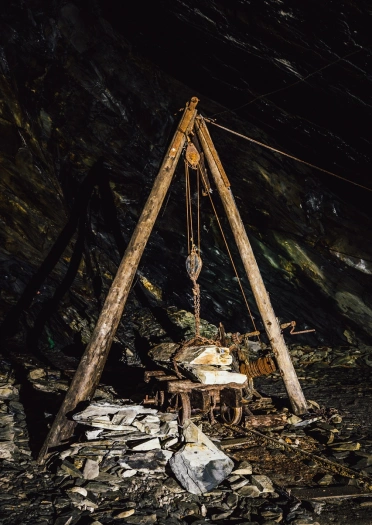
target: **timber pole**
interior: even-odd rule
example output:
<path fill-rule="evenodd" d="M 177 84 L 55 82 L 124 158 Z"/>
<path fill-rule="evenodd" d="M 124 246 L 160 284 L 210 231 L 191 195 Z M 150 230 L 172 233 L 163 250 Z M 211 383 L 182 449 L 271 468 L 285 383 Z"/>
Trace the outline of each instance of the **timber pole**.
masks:
<path fill-rule="evenodd" d="M 294 413 L 298 415 L 305 413 L 308 409 L 307 403 L 302 390 L 292 362 L 277 319 L 274 312 L 269 296 L 264 284 L 251 246 L 243 223 L 232 193 L 228 179 L 213 143 L 203 117 L 197 117 L 195 127 L 216 186 L 220 196 L 245 268 L 247 275 L 273 351 L 277 361 Z"/>
<path fill-rule="evenodd" d="M 174 135 L 146 203 L 111 286 L 90 341 L 81 359 L 68 391 L 39 454 L 38 462 L 43 463 L 48 450 L 68 440 L 73 433 L 75 422 L 67 418 L 67 414 L 74 410 L 79 403 L 91 399 L 97 387 L 114 337 L 124 309 L 138 265 L 170 184 L 187 136 L 193 128 L 196 112 L 197 98 L 193 97 L 186 107 L 178 127 Z"/>

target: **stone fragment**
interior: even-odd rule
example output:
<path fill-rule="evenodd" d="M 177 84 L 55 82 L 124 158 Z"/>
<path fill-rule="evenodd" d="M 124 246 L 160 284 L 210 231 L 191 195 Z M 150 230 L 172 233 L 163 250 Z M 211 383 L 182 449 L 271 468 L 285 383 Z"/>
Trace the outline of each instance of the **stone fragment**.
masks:
<path fill-rule="evenodd" d="M 121 512 L 118 514 L 113 517 L 121 519 L 126 518 L 133 515 L 135 513 L 135 509 L 131 508 Z"/>
<path fill-rule="evenodd" d="M 128 478 L 132 477 L 137 474 L 137 470 L 129 469 L 123 471 L 122 476 L 124 478 Z"/>
<path fill-rule="evenodd" d="M 106 483 L 95 481 L 91 481 L 85 486 L 87 490 L 91 491 L 95 494 L 100 494 L 110 492 L 115 492 L 119 490 L 119 486 L 111 483 Z"/>
<path fill-rule="evenodd" d="M 12 386 L 0 386 L 0 399 L 9 399 L 17 395 L 18 393 L 18 389 Z"/>
<path fill-rule="evenodd" d="M 251 475 L 252 473 L 252 466 L 249 462 L 245 461 L 241 461 L 237 466 L 232 472 L 232 474 L 239 475 Z"/>
<path fill-rule="evenodd" d="M 89 440 L 93 440 L 97 438 L 103 431 L 103 429 L 99 429 L 97 430 L 86 431 L 85 433 L 86 437 Z"/>
<path fill-rule="evenodd" d="M 235 491 L 241 488 L 249 483 L 250 482 L 246 479 L 239 479 L 239 480 L 235 482 L 230 485 L 232 490 Z"/>
<path fill-rule="evenodd" d="M 159 433 L 160 429 L 160 421 L 159 417 L 152 415 L 148 415 L 146 416 L 140 420 L 138 419 L 133 422 L 133 426 L 134 426 L 139 430 L 147 434 L 153 435 Z"/>
<path fill-rule="evenodd" d="M 45 376 L 46 374 L 45 370 L 42 368 L 36 368 L 32 370 L 28 373 L 28 378 L 31 380 L 36 380 L 41 378 Z"/>
<path fill-rule="evenodd" d="M 155 438 L 153 439 L 149 439 L 145 441 L 141 442 L 137 444 L 131 445 L 131 450 L 136 451 L 143 451 L 160 450 L 161 448 L 160 442 L 159 438 Z"/>
<path fill-rule="evenodd" d="M 294 425 L 302 421 L 303 420 L 299 417 L 295 415 L 291 415 L 287 420 L 287 423 L 291 425 Z"/>
<path fill-rule="evenodd" d="M 327 486 L 331 484 L 334 480 L 332 475 L 330 474 L 325 474 L 325 475 L 321 477 L 318 481 L 318 485 L 325 486 Z"/>
<path fill-rule="evenodd" d="M 85 498 L 78 504 L 76 505 L 82 510 L 87 510 L 91 512 L 95 512 L 93 511 L 98 508 L 98 504 L 94 502 L 87 498 Z"/>
<path fill-rule="evenodd" d="M 371 507 L 372 505 L 372 501 L 370 500 L 368 501 L 366 501 L 360 502 L 359 506 L 362 507 Z"/>
<path fill-rule="evenodd" d="M 167 421 L 162 424 L 160 428 L 160 433 L 165 436 L 163 437 L 174 436 L 178 436 L 178 422 L 176 421 Z"/>
<path fill-rule="evenodd" d="M 164 486 L 171 492 L 175 494 L 177 494 L 185 492 L 184 488 L 174 479 L 172 478 L 167 478 L 164 483 Z"/>
<path fill-rule="evenodd" d="M 0 442 L 0 459 L 12 459 L 14 451 L 15 451 L 15 444 L 11 441 L 7 441 L 3 442 Z"/>
<path fill-rule="evenodd" d="M 237 506 L 239 499 L 239 498 L 238 494 L 232 493 L 230 494 L 229 494 L 226 500 L 226 504 L 227 504 L 229 508 L 233 509 Z"/>
<path fill-rule="evenodd" d="M 139 452 L 126 457 L 119 461 L 120 466 L 126 469 L 130 469 L 138 471 L 143 473 L 160 472 L 164 472 L 166 464 L 169 458 L 169 453 L 167 454 L 168 451 L 160 450 L 156 450 L 143 453 Z"/>
<path fill-rule="evenodd" d="M 173 446 L 178 443 L 178 439 L 177 437 L 173 437 L 168 439 L 167 439 L 162 442 L 162 448 L 164 449 L 168 449 L 172 447 Z"/>
<path fill-rule="evenodd" d="M 69 384 L 67 380 L 51 381 L 48 379 L 42 379 L 33 381 L 33 388 L 40 391 L 50 393 L 58 393 L 62 391 L 67 391 L 69 387 Z"/>
<path fill-rule="evenodd" d="M 261 493 L 259 489 L 256 485 L 246 485 L 239 489 L 238 492 L 239 496 L 253 498 L 257 498 L 259 497 Z"/>
<path fill-rule="evenodd" d="M 186 443 L 183 448 L 170 459 L 170 466 L 177 479 L 185 489 L 194 494 L 201 494 L 210 491 L 219 485 L 231 472 L 233 468 L 233 462 L 213 444 L 211 440 L 206 436 L 188 419 L 184 424 L 183 433 Z"/>
<path fill-rule="evenodd" d="M 317 521 L 313 521 L 312 518 L 308 517 L 310 518 L 304 517 L 306 518 L 299 518 L 293 521 L 291 521 L 291 525 L 320 525 Z"/>
<path fill-rule="evenodd" d="M 211 518 L 213 522 L 214 521 L 223 520 L 228 518 L 232 513 L 234 511 L 230 510 L 223 513 L 217 514 L 212 514 Z"/>
<path fill-rule="evenodd" d="M 85 463 L 83 471 L 83 475 L 85 479 L 89 480 L 97 478 L 99 474 L 99 464 L 98 462 L 88 458 Z"/>
<path fill-rule="evenodd" d="M 361 445 L 359 442 L 352 443 L 342 442 L 338 443 L 334 443 L 330 445 L 331 449 L 334 451 L 356 451 L 360 449 Z"/>
<path fill-rule="evenodd" d="M 88 494 L 87 490 L 83 487 L 75 486 L 73 487 L 66 492 L 77 493 L 83 496 L 84 497 L 86 497 Z"/>
<path fill-rule="evenodd" d="M 356 455 L 357 457 L 361 457 L 361 459 L 356 463 L 355 467 L 359 469 L 364 469 L 364 468 L 372 466 L 372 454 L 358 452 Z"/>
<path fill-rule="evenodd" d="M 157 517 L 156 514 L 151 514 L 147 515 L 133 515 L 126 518 L 126 523 L 128 523 L 134 525 L 151 525 L 157 521 Z"/>
<path fill-rule="evenodd" d="M 282 521 L 283 515 L 283 510 L 278 507 L 272 507 L 274 508 L 267 509 L 263 509 L 260 513 L 262 517 L 266 520 L 270 520 L 273 523 L 277 523 Z"/>
<path fill-rule="evenodd" d="M 274 492 L 274 487 L 273 489 L 272 481 L 267 476 L 263 475 L 260 475 L 256 474 L 258 475 L 253 475 L 251 476 L 251 480 L 253 485 L 257 486 L 261 493 L 270 493 Z"/>
<path fill-rule="evenodd" d="M 69 475 L 73 477 L 79 478 L 83 478 L 83 476 L 82 472 L 71 463 L 69 461 L 65 460 L 64 460 L 61 465 L 61 469 L 63 470 Z"/>
<path fill-rule="evenodd" d="M 315 422 L 320 420 L 320 417 L 313 417 L 313 418 L 302 420 L 292 425 L 296 428 L 301 428 L 306 427 L 314 423 Z"/>
<path fill-rule="evenodd" d="M 228 480 L 230 484 L 235 482 L 239 480 L 240 479 L 242 478 L 238 475 L 234 475 L 236 474 L 230 476 L 229 475 Z"/>

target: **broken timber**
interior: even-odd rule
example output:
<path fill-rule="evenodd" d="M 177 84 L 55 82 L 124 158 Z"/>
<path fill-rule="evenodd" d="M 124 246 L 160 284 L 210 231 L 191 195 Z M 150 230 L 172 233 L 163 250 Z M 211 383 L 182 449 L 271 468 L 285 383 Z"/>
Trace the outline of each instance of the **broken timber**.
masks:
<path fill-rule="evenodd" d="M 193 128 L 196 112 L 197 98 L 193 97 L 185 109 L 178 128 L 173 138 L 149 196 L 119 267 L 106 299 L 90 341 L 83 355 L 67 393 L 40 452 L 38 462 L 42 464 L 49 449 L 57 446 L 71 437 L 75 425 L 74 421 L 67 419 L 66 414 L 74 410 L 80 402 L 91 399 L 98 384 L 129 293 L 141 257 L 167 192 L 188 134 Z"/>
<path fill-rule="evenodd" d="M 294 413 L 298 415 L 305 413 L 308 409 L 307 404 L 295 371 L 277 319 L 273 310 L 269 296 L 264 284 L 253 252 L 242 220 L 231 191 L 229 182 L 211 138 L 203 118 L 197 117 L 196 122 L 196 130 L 211 172 L 233 232 L 236 243 L 259 310 L 273 351 L 279 366 Z"/>

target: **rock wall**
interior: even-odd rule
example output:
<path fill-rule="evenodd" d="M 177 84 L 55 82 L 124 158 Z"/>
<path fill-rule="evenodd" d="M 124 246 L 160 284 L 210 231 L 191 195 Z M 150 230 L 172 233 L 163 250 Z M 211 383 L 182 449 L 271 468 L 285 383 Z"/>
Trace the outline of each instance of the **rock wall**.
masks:
<path fill-rule="evenodd" d="M 349 177 L 355 170 L 363 184 L 367 158 L 363 132 L 358 143 L 341 129 L 339 137 L 334 134 L 335 109 L 344 101 L 342 88 L 361 90 L 365 54 L 362 17 L 355 18 L 361 41 L 342 50 L 328 41 L 321 44 L 320 35 L 326 34 L 329 20 L 315 29 L 319 45 L 318 69 L 339 57 L 342 64 L 333 83 L 322 74 L 322 84 L 304 82 L 312 97 L 330 86 L 323 98 L 323 112 L 328 99 L 335 97 L 328 119 L 320 131 L 321 111 L 315 111 L 313 131 L 308 109 L 297 115 L 299 101 L 306 108 L 306 95 L 291 98 L 291 91 L 281 103 L 263 98 L 254 110 L 226 111 L 226 107 L 243 104 L 248 74 L 255 94 L 265 92 L 271 66 L 276 73 L 274 84 L 283 87 L 315 71 L 314 53 L 309 57 L 314 36 L 301 18 L 300 8 L 284 7 L 271 27 L 262 27 L 275 13 L 266 11 L 250 19 L 247 1 L 241 11 L 214 3 L 204 12 L 204 5 L 185 7 L 182 2 L 160 2 L 156 27 L 149 31 L 152 9 L 143 13 L 143 27 L 138 31 L 141 1 L 129 20 L 124 7 L 120 18 L 111 3 L 35 1 L 27 5 L 21 0 L 12 3 L 1 15 L 0 79 L 2 96 L 0 109 L 1 165 L 0 215 L 1 313 L 5 348 L 14 352 L 27 350 L 45 356 L 67 368 L 74 365 L 89 337 L 117 267 L 144 204 L 185 101 L 195 95 L 201 97 L 200 111 L 208 116 L 222 113 L 219 121 L 236 130 L 275 147 L 286 146 L 291 152 Z M 211 127 L 211 132 L 232 183 L 232 187 L 278 317 L 283 322 L 296 320 L 299 329 L 316 328 L 316 335 L 300 336 L 294 341 L 316 345 L 368 341 L 372 333 L 370 296 L 372 257 L 367 235 L 372 226 L 361 197 L 347 186 L 333 185 L 312 169 Z M 166 338 L 181 338 L 186 329 L 173 321 L 174 312 L 192 307 L 191 285 L 184 270 L 186 242 L 182 161 L 145 253 L 113 348 L 125 361 L 143 360 L 150 345 Z M 202 317 L 215 324 L 222 320 L 229 331 L 251 331 L 251 326 L 212 211 L 205 198 L 202 203 L 202 249 L 204 265 L 200 280 L 202 292 Z M 305 59 L 300 73 L 293 71 L 283 57 L 289 46 L 273 49 L 291 28 L 292 41 L 299 30 L 296 60 L 300 59 L 302 46 Z M 354 110 L 361 114 L 361 97 L 351 94 L 346 116 Z M 341 152 L 334 167 L 330 157 L 345 146 L 349 157 L 344 170 L 340 164 L 346 156 Z M 253 300 L 240 262 L 236 262 L 251 304 Z M 265 60 L 264 77 L 259 84 L 260 68 L 258 58 Z M 169 34 L 164 31 L 165 23 L 178 21 Z M 177 28 L 179 37 L 171 48 L 169 39 Z M 342 58 L 355 51 L 353 66 Z M 201 54 L 195 52 L 201 45 L 201 30 L 206 37 Z M 230 99 L 233 86 L 239 93 L 236 103 Z M 224 216 L 221 221 L 230 241 L 229 229 Z M 190 41 L 185 41 L 185 29 L 190 30 Z M 222 89 L 223 78 L 228 78 L 226 90 Z M 363 123 L 370 111 L 366 105 Z M 347 2 L 348 9 L 361 11 Z M 253 312 L 261 329 L 254 303 Z M 254 54 L 254 41 L 260 49 Z"/>

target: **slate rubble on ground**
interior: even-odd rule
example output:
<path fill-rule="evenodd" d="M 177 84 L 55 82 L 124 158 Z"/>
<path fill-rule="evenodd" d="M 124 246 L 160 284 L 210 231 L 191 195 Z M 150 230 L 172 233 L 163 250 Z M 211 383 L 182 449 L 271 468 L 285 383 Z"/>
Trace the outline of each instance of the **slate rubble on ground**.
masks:
<path fill-rule="evenodd" d="M 12 367 L 3 360 L 0 369 L 0 413 L 1 449 L 8 457 L 1 459 L 0 499 L 0 522 L 5 525 L 24 524 L 73 525 L 77 523 L 107 524 L 114 523 L 185 525 L 187 521 L 197 525 L 205 522 L 262 524 L 287 523 L 294 525 L 313 525 L 327 523 L 323 518 L 332 502 L 319 500 L 313 495 L 303 503 L 297 498 L 302 498 L 295 489 L 308 486 L 317 487 L 321 494 L 330 494 L 338 488 L 351 493 L 351 489 L 358 489 L 358 481 L 327 472 L 310 460 L 301 463 L 303 469 L 297 477 L 295 456 L 286 457 L 284 450 L 249 438 L 247 447 L 225 446 L 226 442 L 237 440 L 240 436 L 220 424 L 211 425 L 205 421 L 195 421 L 212 442 L 234 461 L 233 470 L 219 486 L 204 494 L 192 494 L 183 488 L 170 469 L 167 453 L 179 452 L 184 446 L 173 414 L 160 415 L 142 407 L 131 422 L 124 417 L 126 402 L 114 400 L 105 388 L 100 387 L 101 401 L 91 404 L 102 407 L 101 414 L 75 415 L 86 426 L 83 440 L 75 443 L 45 471 L 37 466 L 30 455 L 25 414 L 19 399 L 19 388 Z M 365 474 L 372 475 L 372 439 L 368 436 L 361 436 L 356 427 L 350 426 L 337 411 L 320 407 L 314 401 L 311 413 L 300 419 L 286 411 L 286 419 L 279 428 L 262 428 L 261 432 L 278 440 L 314 452 Z M 57 371 L 39 370 L 29 374 L 30 382 L 43 386 L 47 392 L 59 391 L 63 381 Z M 355 506 L 368 513 L 369 497 L 355 500 Z M 264 460 L 265 454 L 279 465 L 278 472 Z M 267 403 L 264 411 L 275 413 L 279 407 Z M 152 450 L 133 450 L 137 446 L 146 448 L 146 442 Z M 288 488 L 288 482 L 292 488 L 292 495 L 280 486 Z M 280 469 L 291 469 L 280 478 Z"/>

